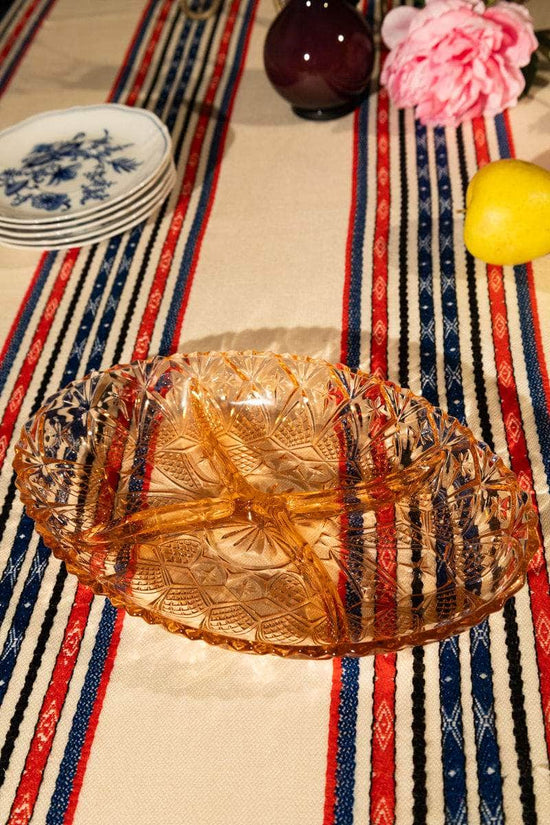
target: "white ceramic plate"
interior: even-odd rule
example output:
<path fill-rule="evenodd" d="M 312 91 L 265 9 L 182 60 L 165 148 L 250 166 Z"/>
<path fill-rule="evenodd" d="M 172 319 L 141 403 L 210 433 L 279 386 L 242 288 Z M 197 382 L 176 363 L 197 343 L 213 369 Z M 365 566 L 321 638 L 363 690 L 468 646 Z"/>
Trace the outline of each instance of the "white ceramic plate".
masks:
<path fill-rule="evenodd" d="M 0 216 L 0 232 L 37 233 L 49 232 L 54 229 L 68 231 L 73 228 L 103 220 L 110 216 L 115 215 L 121 210 L 131 207 L 148 197 L 170 176 L 175 168 L 172 158 L 169 156 L 155 175 L 141 187 L 129 194 L 127 198 L 117 198 L 114 202 L 109 200 L 103 205 L 83 214 L 77 214 L 71 217 L 60 216 L 42 221 L 21 221 L 5 220 Z"/>
<path fill-rule="evenodd" d="M 0 132 L 0 217 L 4 223 L 35 222 L 72 219 L 77 215 L 84 215 L 128 197 L 151 181 L 157 174 L 171 152 L 171 139 L 167 129 L 157 116 L 147 110 L 115 104 L 100 104 L 41 113 Z"/>
<path fill-rule="evenodd" d="M 99 242 L 121 233 L 142 222 L 155 212 L 172 190 L 174 181 L 167 181 L 165 186 L 153 201 L 146 206 L 107 224 L 102 227 L 82 233 L 78 232 L 70 233 L 62 237 L 36 239 L 32 241 L 25 241 L 18 239 L 6 239 L 0 235 L 0 244 L 10 248 L 25 249 L 37 248 L 51 250 L 57 250 L 83 246 Z"/>
<path fill-rule="evenodd" d="M 46 227 L 26 227 L 10 225 L 0 226 L 0 240 L 15 241 L 19 240 L 36 244 L 50 239 L 79 236 L 87 232 L 97 232 L 110 225 L 132 215 L 134 211 L 141 210 L 156 200 L 167 188 L 171 189 L 175 183 L 176 175 L 175 167 L 172 163 L 166 170 L 164 175 L 156 182 L 154 186 L 143 191 L 138 198 L 134 198 L 129 202 L 124 201 L 108 213 L 102 213 L 83 219 L 76 223 L 55 223 Z"/>

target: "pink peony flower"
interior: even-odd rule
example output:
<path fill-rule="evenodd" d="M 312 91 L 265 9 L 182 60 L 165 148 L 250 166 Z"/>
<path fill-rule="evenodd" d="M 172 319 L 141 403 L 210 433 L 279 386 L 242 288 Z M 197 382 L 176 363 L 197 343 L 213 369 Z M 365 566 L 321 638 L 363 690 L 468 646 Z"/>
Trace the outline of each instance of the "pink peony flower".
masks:
<path fill-rule="evenodd" d="M 399 107 L 416 106 L 416 115 L 424 125 L 454 125 L 480 115 L 494 115 L 515 104 L 525 85 L 520 67 L 527 65 L 538 45 L 529 13 L 521 5 L 503 0 L 488 8 L 479 0 L 426 0 L 425 8 L 399 7 L 387 13 L 382 26 L 382 39 L 391 50 L 384 63 L 381 79 L 394 103 Z"/>

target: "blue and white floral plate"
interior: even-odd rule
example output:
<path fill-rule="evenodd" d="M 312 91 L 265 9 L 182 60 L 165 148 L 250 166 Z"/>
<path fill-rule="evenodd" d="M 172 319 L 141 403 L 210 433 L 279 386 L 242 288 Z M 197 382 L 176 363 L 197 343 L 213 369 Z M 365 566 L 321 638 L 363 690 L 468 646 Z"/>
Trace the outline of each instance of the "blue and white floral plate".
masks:
<path fill-rule="evenodd" d="M 113 215 L 104 215 L 100 220 L 69 228 L 63 224 L 51 229 L 46 229 L 39 233 L 19 228 L 10 230 L 0 229 L 0 244 L 13 248 L 26 249 L 39 247 L 43 249 L 57 250 L 92 244 L 122 233 L 144 221 L 157 210 L 170 194 L 174 186 L 176 175 L 175 167 L 171 164 L 168 170 L 151 193 L 129 208 L 118 212 Z"/>
<path fill-rule="evenodd" d="M 128 200 L 123 203 L 95 214 L 92 221 L 87 215 L 70 223 L 55 221 L 38 225 L 13 224 L 0 226 L 0 240 L 20 239 L 29 241 L 30 240 L 61 236 L 77 236 L 111 222 L 123 220 L 145 207 L 155 203 L 173 188 L 176 177 L 176 171 L 172 161 L 163 173 L 152 186 L 143 189 L 139 196 L 130 196 Z"/>
<path fill-rule="evenodd" d="M 168 157 L 167 161 L 159 171 L 158 175 L 124 198 L 118 198 L 114 201 L 110 200 L 88 212 L 68 216 L 59 215 L 42 220 L 23 221 L 19 220 L 0 221 L 0 232 L 9 231 L 32 233 L 40 233 L 54 229 L 63 231 L 87 224 L 93 224 L 99 220 L 104 220 L 107 215 L 115 215 L 133 209 L 135 205 L 141 203 L 161 187 L 167 178 L 173 174 L 174 166 L 172 158 Z"/>
<path fill-rule="evenodd" d="M 132 196 L 136 202 L 142 190 L 146 190 L 165 172 L 171 157 L 171 138 L 165 126 L 153 113 L 146 110 L 117 104 L 102 104 L 41 113 L 0 132 L 0 228 L 26 225 L 38 228 L 60 222 L 68 225 L 89 215 L 91 223 L 118 204 L 122 206 Z"/>

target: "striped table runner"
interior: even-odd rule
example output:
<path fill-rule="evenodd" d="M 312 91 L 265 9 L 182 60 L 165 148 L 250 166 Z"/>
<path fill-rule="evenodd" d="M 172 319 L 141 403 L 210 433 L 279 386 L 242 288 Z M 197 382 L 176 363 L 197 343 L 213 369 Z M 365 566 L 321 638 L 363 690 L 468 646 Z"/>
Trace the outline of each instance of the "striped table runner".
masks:
<path fill-rule="evenodd" d="M 19 428 L 52 392 L 87 371 L 161 352 L 250 347 L 307 353 L 362 366 L 412 388 L 467 423 L 514 469 L 540 513 L 541 537 L 550 535 L 550 384 L 549 380 L 550 260 L 516 267 L 486 267 L 466 254 L 461 238 L 461 209 L 468 180 L 480 166 L 500 157 L 518 157 L 550 164 L 544 149 L 550 93 L 541 85 L 512 112 L 452 129 L 425 129 L 406 111 L 396 111 L 376 82 L 384 55 L 379 52 L 371 93 L 357 113 L 338 122 L 319 124 L 299 121 L 269 87 L 262 68 L 263 39 L 275 12 L 269 0 L 226 0 L 217 16 L 205 22 L 187 21 L 175 0 L 15 0 L 0 12 L 0 127 L 43 109 L 104 100 L 149 108 L 163 119 L 172 134 L 179 181 L 159 213 L 124 235 L 91 247 L 60 252 L 0 251 L 1 317 L 0 394 L 0 822 L 17 825 L 174 822 L 195 825 L 485 825 L 550 823 L 550 598 L 548 565 L 542 548 L 530 566 L 529 585 L 488 621 L 454 639 L 394 654 L 329 662 L 303 662 L 239 655 L 181 639 L 124 615 L 77 583 L 38 538 L 16 495 L 11 462 Z M 365 0 L 364 11 L 377 28 L 382 14 L 379 0 Z"/>

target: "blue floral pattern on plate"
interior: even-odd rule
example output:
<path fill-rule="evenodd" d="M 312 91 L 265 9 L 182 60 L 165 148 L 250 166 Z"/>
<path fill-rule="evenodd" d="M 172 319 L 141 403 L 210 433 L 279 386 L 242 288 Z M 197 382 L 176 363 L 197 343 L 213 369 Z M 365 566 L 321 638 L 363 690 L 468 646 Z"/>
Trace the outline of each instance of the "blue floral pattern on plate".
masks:
<path fill-rule="evenodd" d="M 20 166 L 0 170 L 0 184 L 13 207 L 29 202 L 36 209 L 42 209 L 50 212 L 70 210 L 72 204 L 69 194 L 54 190 L 59 186 L 80 176 L 84 178 L 80 185 L 80 205 L 84 205 L 90 201 L 103 201 L 109 198 L 109 190 L 118 176 L 135 171 L 141 163 L 130 156 L 119 154 L 135 144 L 115 144 L 108 130 L 104 128 L 102 137 L 88 137 L 85 132 L 78 132 L 71 139 L 37 144 L 23 159 Z"/>

